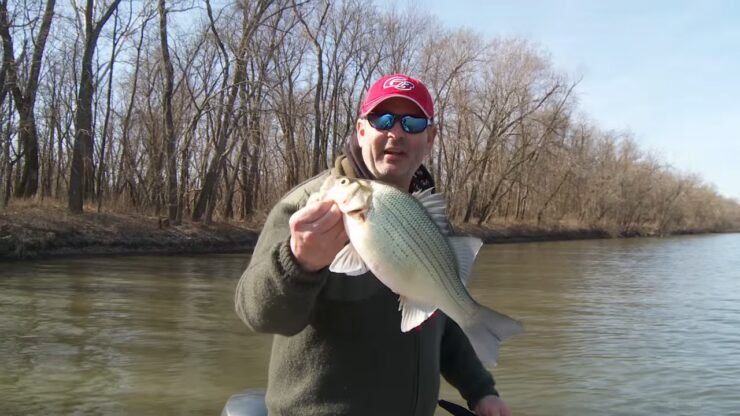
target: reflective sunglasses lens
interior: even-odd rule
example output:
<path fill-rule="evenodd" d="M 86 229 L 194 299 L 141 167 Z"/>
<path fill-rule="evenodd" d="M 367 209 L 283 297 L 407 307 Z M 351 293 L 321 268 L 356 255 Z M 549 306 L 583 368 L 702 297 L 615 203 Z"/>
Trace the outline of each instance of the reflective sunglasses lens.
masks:
<path fill-rule="evenodd" d="M 392 127 L 395 122 L 395 115 L 388 113 L 384 114 L 378 115 L 369 115 L 368 120 L 373 127 L 379 130 L 388 130 Z"/>
<path fill-rule="evenodd" d="M 401 122 L 403 130 L 409 133 L 419 133 L 423 131 L 427 128 L 428 124 L 428 119 L 419 117 L 407 116 L 401 117 Z"/>

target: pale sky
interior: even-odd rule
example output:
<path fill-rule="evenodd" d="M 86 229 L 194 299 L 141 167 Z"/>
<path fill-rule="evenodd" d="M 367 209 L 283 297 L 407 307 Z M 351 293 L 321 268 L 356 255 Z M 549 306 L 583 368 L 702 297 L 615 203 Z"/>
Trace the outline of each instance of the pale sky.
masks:
<path fill-rule="evenodd" d="M 651 152 L 680 171 L 697 173 L 722 195 L 740 200 L 740 1 L 653 1 L 525 0 L 515 1 L 453 0 L 423 0 L 416 3 L 436 16 L 449 28 L 468 27 L 489 38 L 497 36 L 528 38 L 549 53 L 555 68 L 582 80 L 576 90 L 580 109 L 601 128 L 631 132 L 642 150 Z"/>

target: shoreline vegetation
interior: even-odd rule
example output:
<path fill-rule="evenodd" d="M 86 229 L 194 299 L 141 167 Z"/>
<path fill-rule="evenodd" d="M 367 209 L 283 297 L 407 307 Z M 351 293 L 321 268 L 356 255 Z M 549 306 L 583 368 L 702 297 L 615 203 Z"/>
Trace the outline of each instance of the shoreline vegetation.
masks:
<path fill-rule="evenodd" d="M 447 27 L 437 18 L 410 5 L 407 13 L 368 1 L 270 1 L 200 2 L 198 7 L 177 8 L 172 1 L 107 0 L 82 6 L 51 0 L 32 2 L 0 2 L 0 31 L 4 57 L 0 74 L 0 242 L 2 257 L 27 258 L 35 255 L 223 251 L 252 246 L 265 214 L 288 190 L 332 165 L 353 132 L 366 89 L 381 76 L 402 72 L 424 81 L 434 98 L 436 138 L 433 150 L 425 164 L 447 199 L 450 222 L 491 242 L 710 232 L 740 229 L 740 201 L 722 195 L 698 174 L 682 171 L 639 147 L 634 132 L 607 130 L 593 122 L 579 102 L 580 74 L 565 72 L 554 65 L 551 54 L 531 39 L 485 36 L 463 27 Z"/>
<path fill-rule="evenodd" d="M 49 203 L 25 203 L 13 205 L 0 214 L 0 260 L 32 260 L 43 258 L 113 255 L 188 255 L 222 253 L 251 253 L 259 234 L 261 224 L 238 224 L 231 222 L 214 223 L 209 225 L 189 221 L 170 227 L 166 218 L 126 213 L 111 212 L 72 214 L 60 205 Z M 454 224 L 457 233 L 478 236 L 488 244 L 575 240 L 658 236 L 658 233 L 645 230 L 616 234 L 605 228 L 585 227 L 574 224 L 559 224 L 555 226 L 539 226 L 528 224 L 491 224 L 484 226 L 469 224 Z M 667 235 L 731 232 L 740 232 L 740 227 L 721 230 L 684 230 Z"/>

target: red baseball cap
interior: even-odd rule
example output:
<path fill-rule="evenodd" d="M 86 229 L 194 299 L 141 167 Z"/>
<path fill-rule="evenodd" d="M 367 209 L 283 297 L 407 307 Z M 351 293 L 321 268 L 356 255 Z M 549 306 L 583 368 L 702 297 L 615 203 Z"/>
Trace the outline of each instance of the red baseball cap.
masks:
<path fill-rule="evenodd" d="M 369 89 L 360 110 L 362 117 L 371 112 L 377 105 L 389 98 L 396 97 L 402 97 L 412 101 L 423 111 L 427 118 L 432 119 L 434 116 L 433 100 L 429 92 L 422 82 L 405 74 L 393 74 L 381 78 L 372 85 Z"/>

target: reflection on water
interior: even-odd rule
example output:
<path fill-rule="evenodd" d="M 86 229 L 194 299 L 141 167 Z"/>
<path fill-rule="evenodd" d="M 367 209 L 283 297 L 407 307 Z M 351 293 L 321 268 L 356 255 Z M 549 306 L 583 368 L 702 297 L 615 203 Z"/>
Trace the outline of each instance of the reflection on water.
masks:
<path fill-rule="evenodd" d="M 232 255 L 193 257 L 127 257 L 44 261 L 31 264 L 8 263 L 0 279 L 0 351 L 4 352 L 0 358 L 0 414 L 70 414 L 74 413 L 115 414 L 217 414 L 229 395 L 249 385 L 262 386 L 266 381 L 266 358 L 269 354 L 270 337 L 252 335 L 235 316 L 233 305 L 234 286 L 249 257 Z"/>
<path fill-rule="evenodd" d="M 485 302 L 494 305 L 523 320 L 526 326 L 524 334 L 508 341 L 502 351 L 502 359 L 495 373 L 502 394 L 520 415 L 632 415 L 636 414 L 727 415 L 740 410 L 740 234 L 662 239 L 615 240 L 490 246 L 483 251 L 486 261 L 478 265 L 472 290 L 485 295 Z M 443 393 L 454 398 L 453 391 L 447 386 Z"/>
<path fill-rule="evenodd" d="M 484 247 L 474 273 L 471 290 L 478 299 L 525 322 L 525 333 L 505 342 L 495 373 L 499 390 L 518 416 L 544 415 L 731 414 L 740 412 L 740 255 L 740 234 L 692 237 L 498 245 Z M 228 395 L 245 388 L 265 386 L 270 337 L 250 333 L 233 313 L 233 290 L 248 258 L 245 254 L 189 257 L 127 257 L 56 260 L 3 264 L 0 280 L 0 414 L 218 414 Z M 441 397 L 463 402 L 450 386 L 444 384 Z"/>

